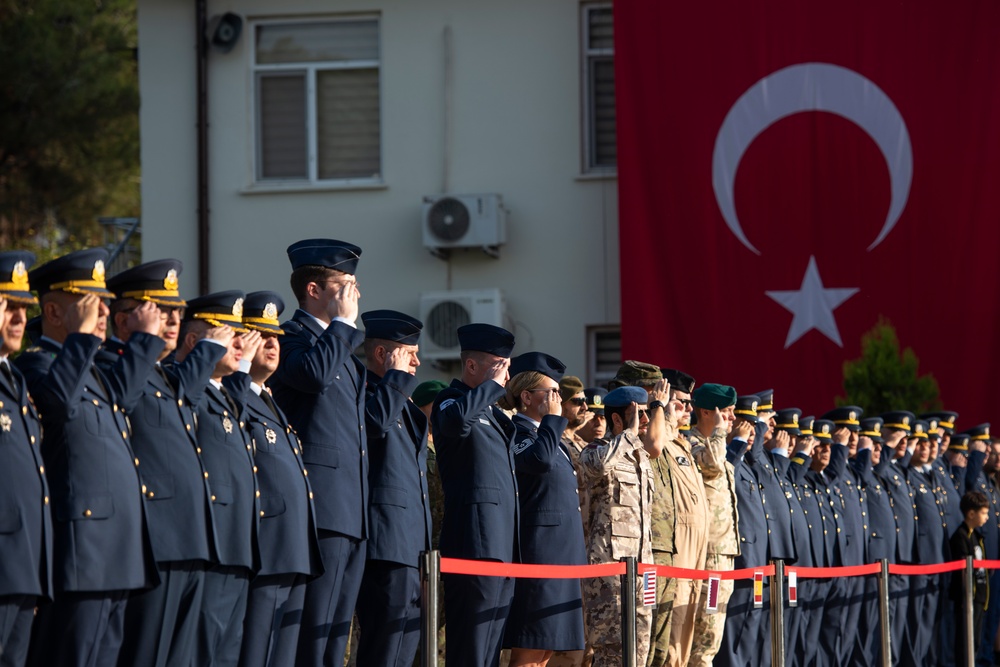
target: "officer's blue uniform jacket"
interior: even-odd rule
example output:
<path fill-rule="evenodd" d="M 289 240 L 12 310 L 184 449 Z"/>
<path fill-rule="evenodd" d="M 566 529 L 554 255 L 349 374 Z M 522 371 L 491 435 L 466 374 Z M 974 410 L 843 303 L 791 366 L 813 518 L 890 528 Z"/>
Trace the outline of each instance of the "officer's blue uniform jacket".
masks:
<path fill-rule="evenodd" d="M 838 505 L 844 539 L 844 565 L 862 565 L 866 562 L 868 547 L 868 511 L 867 502 L 860 478 L 854 469 L 848 465 L 848 446 L 834 442 L 831 446 L 831 455 L 830 462 L 826 471 L 828 478 L 832 481 L 833 499 Z"/>
<path fill-rule="evenodd" d="M 157 562 L 196 560 L 212 562 L 216 559 L 216 539 L 212 516 L 211 490 L 197 440 L 195 410 L 204 399 L 206 386 L 216 364 L 227 351 L 223 346 L 205 342 L 197 345 L 183 362 L 151 373 L 136 404 L 129 413 L 133 448 L 141 462 L 139 470 L 144 487 L 153 553 Z M 124 354 L 125 344 L 113 339 L 104 344 L 105 354 L 98 356 L 98 366 L 107 370 L 109 362 Z"/>
<path fill-rule="evenodd" d="M 945 532 L 939 507 L 934 492 L 934 481 L 932 475 L 913 466 L 907 469 L 907 476 L 914 493 L 917 530 L 915 545 L 917 562 L 921 564 L 945 563 L 949 537 Z"/>
<path fill-rule="evenodd" d="M 871 449 L 860 449 L 851 464 L 859 477 L 867 499 L 869 536 L 868 537 L 868 562 L 872 563 L 885 559 L 892 563 L 896 562 L 897 552 L 897 529 L 892 499 L 881 480 L 875 475 L 871 461 Z M 883 449 L 883 454 L 887 456 L 891 453 Z"/>
<path fill-rule="evenodd" d="M 275 399 L 302 441 L 302 456 L 308 470 L 315 497 L 318 528 L 358 539 L 367 539 L 368 470 L 369 466 L 364 421 L 364 396 L 365 368 L 352 352 L 364 340 L 364 334 L 344 322 L 334 321 L 325 330 L 307 313 L 298 309 L 292 319 L 282 325 L 281 360 L 278 369 L 269 381 Z"/>
<path fill-rule="evenodd" d="M 792 495 L 791 486 L 784 477 L 777 474 L 771 453 L 766 451 L 763 443 L 766 426 L 765 422 L 759 422 L 754 443 L 749 450 L 749 462 L 760 486 L 760 493 L 763 503 L 767 524 L 768 562 L 772 559 L 783 559 L 786 564 L 797 563 L 797 537 L 793 530 L 792 519 L 788 497 Z M 788 495 L 784 485 L 788 484 Z"/>
<path fill-rule="evenodd" d="M 738 529 L 740 540 L 740 555 L 736 556 L 734 564 L 737 569 L 762 566 L 767 564 L 768 535 L 768 527 L 759 483 L 744 456 L 748 445 L 745 441 L 733 439 L 727 448 L 727 460 L 735 467 L 735 482 L 738 512 Z"/>
<path fill-rule="evenodd" d="M 130 338 L 126 352 L 110 372 L 102 373 L 92 364 L 102 339 L 88 334 L 69 334 L 62 346 L 44 337 L 38 346 L 27 350 L 16 360 L 41 415 L 44 432 L 42 451 L 51 493 L 54 535 L 54 591 L 100 592 L 135 589 L 158 583 L 146 523 L 144 497 L 137 468 L 140 462 L 130 446 L 129 427 L 124 412 L 135 405 L 165 343 L 157 337 L 138 332 Z"/>
<path fill-rule="evenodd" d="M 490 379 L 473 389 L 456 379 L 436 397 L 431 419 L 439 468 L 445 497 L 445 513 L 440 539 L 440 550 L 449 557 L 517 562 L 519 557 L 518 538 L 519 510 L 512 445 L 516 429 L 509 419 L 494 403 L 506 393 L 504 387 Z"/>
<path fill-rule="evenodd" d="M 277 415 L 250 386 L 250 378 L 246 373 L 238 372 L 224 378 L 223 384 L 245 408 L 241 418 L 249 435 L 257 471 L 256 478 L 260 493 L 258 539 L 260 559 L 259 575 L 293 574 L 320 575 L 323 570 L 318 541 L 312 488 L 302 459 L 299 439 L 279 408 Z"/>
<path fill-rule="evenodd" d="M 0 596 L 23 595 L 43 597 L 52 595 L 52 546 L 53 532 L 50 510 L 50 494 L 41 452 L 42 438 L 39 418 L 34 405 L 28 398 L 25 380 L 17 368 L 11 367 L 15 386 L 9 388 L 6 381 L 0 381 L 0 555 Z"/>
<path fill-rule="evenodd" d="M 966 479 L 971 481 L 966 488 L 966 492 L 974 490 L 984 494 L 990 502 L 990 519 L 979 529 L 983 536 L 986 553 L 986 558 L 991 560 L 1000 558 L 1000 494 L 995 485 L 983 469 L 986 456 L 986 452 L 970 451 L 967 468 Z"/>
<path fill-rule="evenodd" d="M 409 400 L 409 396 L 418 383 L 416 377 L 400 370 L 390 370 L 382 378 L 368 370 L 367 377 L 365 415 L 368 441 L 370 498 L 367 558 L 418 567 L 420 553 L 431 549 L 431 518 L 427 483 L 428 421 L 424 413 Z"/>
<path fill-rule="evenodd" d="M 891 460 L 892 454 L 890 450 L 883 448 L 883 454 L 878 465 L 874 467 L 875 475 L 881 480 L 891 499 L 897 528 L 896 553 L 896 563 L 913 563 L 915 554 L 916 527 L 913 492 L 905 473 L 905 469 L 911 455 L 908 453 L 896 462 Z"/>

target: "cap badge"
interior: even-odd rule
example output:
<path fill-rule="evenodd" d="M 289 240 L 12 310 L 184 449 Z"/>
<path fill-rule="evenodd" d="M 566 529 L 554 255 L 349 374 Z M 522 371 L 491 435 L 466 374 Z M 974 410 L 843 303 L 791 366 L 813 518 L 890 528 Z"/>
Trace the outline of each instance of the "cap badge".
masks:
<path fill-rule="evenodd" d="M 97 260 L 94 265 L 92 272 L 92 278 L 94 281 L 103 282 L 105 279 L 105 266 L 103 260 Z"/>
<path fill-rule="evenodd" d="M 751 410 L 756 411 L 758 408 L 758 402 L 756 401 L 752 401 L 751 406 Z"/>
<path fill-rule="evenodd" d="M 238 318 L 242 318 L 243 308 L 243 298 L 237 298 L 233 306 L 232 311 L 233 316 Z"/>
<path fill-rule="evenodd" d="M 881 429 L 881 424 L 880 424 L 876 422 L 873 426 L 873 431 L 876 433 L 880 433 Z"/>
<path fill-rule="evenodd" d="M 855 411 L 850 411 L 849 414 L 849 419 L 852 420 L 852 421 L 857 419 L 857 415 Z"/>
<path fill-rule="evenodd" d="M 830 428 L 828 424 L 824 424 L 823 423 L 821 432 L 824 434 L 829 434 L 830 430 Z"/>
<path fill-rule="evenodd" d="M 909 425 L 910 420 L 909 417 L 904 415 L 901 420 L 904 425 Z"/>
<path fill-rule="evenodd" d="M 600 395 L 595 395 L 593 398 L 593 405 L 598 406 L 602 405 L 602 400 Z"/>
<path fill-rule="evenodd" d="M 263 311 L 263 317 L 270 319 L 277 319 L 278 315 L 277 307 L 275 303 L 267 303 Z"/>
<path fill-rule="evenodd" d="M 799 422 L 799 416 L 793 412 L 792 417 L 792 423 L 797 425 Z"/>
<path fill-rule="evenodd" d="M 28 275 L 25 265 L 23 261 L 19 261 L 14 264 L 11 276 L 11 281 L 14 285 L 14 287 L 20 291 L 25 291 L 29 290 Z"/>
<path fill-rule="evenodd" d="M 170 269 L 165 276 L 163 283 L 163 287 L 167 290 L 177 290 L 179 286 L 178 275 L 176 269 Z"/>

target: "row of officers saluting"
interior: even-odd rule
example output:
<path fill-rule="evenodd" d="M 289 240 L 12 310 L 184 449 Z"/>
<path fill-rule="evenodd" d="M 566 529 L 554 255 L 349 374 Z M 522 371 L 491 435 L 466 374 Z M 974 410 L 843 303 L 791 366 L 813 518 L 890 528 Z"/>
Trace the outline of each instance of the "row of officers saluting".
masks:
<path fill-rule="evenodd" d="M 584 432 L 559 409 L 564 365 L 548 355 L 530 352 L 511 360 L 514 336 L 498 327 L 474 324 L 461 328 L 462 374 L 421 409 L 412 400 L 421 322 L 395 311 L 368 311 L 358 332 L 357 245 L 328 239 L 307 239 L 287 248 L 298 311 L 279 326 L 283 303 L 275 292 L 219 292 L 186 302 L 179 297 L 179 261 L 150 262 L 105 280 L 103 250 L 80 250 L 33 269 L 31 253 L 0 252 L 0 290 L 5 308 L 0 382 L 0 651 L 3 665 L 340 665 L 355 613 L 361 626 L 358 665 L 411 665 L 418 644 L 418 555 L 432 544 L 427 477 L 427 436 L 433 426 L 445 505 L 440 548 L 445 556 L 512 562 L 603 563 L 627 555 L 687 567 L 751 567 L 776 557 L 801 565 L 848 565 L 886 557 L 892 562 L 942 562 L 948 534 L 962 522 L 957 498 L 974 487 L 988 493 L 991 515 L 983 529 L 986 557 L 996 558 L 1000 545 L 996 451 L 987 459 L 988 425 L 954 435 L 954 412 L 922 421 L 903 411 L 864 421 L 860 408 L 842 408 L 814 421 L 795 409 L 772 411 L 772 394 L 738 397 L 731 387 L 695 384 L 689 375 L 628 362 L 604 404 L 589 390 L 582 404 L 607 417 L 607 433 Z M 558 648 L 596 647 L 593 664 L 615 664 L 615 591 L 600 579 L 566 583 L 445 575 L 448 665 L 495 665 L 501 644 L 515 648 L 511 664 L 545 664 Z M 766 611 L 755 610 L 741 585 L 693 635 L 699 587 L 676 581 L 663 588 L 645 635 L 665 651 L 649 650 L 650 664 L 766 663 Z M 863 664 L 875 661 L 875 599 L 871 581 L 802 581 L 800 610 L 789 614 L 789 643 L 800 664 Z M 895 579 L 893 640 L 902 664 L 931 664 L 935 633 L 947 619 L 939 579 Z M 41 302 L 39 338 L 12 363 L 7 357 L 20 351 L 28 306 Z M 694 516 L 707 517 L 708 530 L 698 547 L 682 542 Z M 708 506 L 690 515 L 681 494 Z M 661 501 L 659 521 L 651 513 L 656 488 Z M 933 455 L 933 435 L 950 458 Z M 728 513 L 716 503 L 727 496 L 733 505 Z M 352 354 L 363 343 L 365 363 Z M 688 424 L 695 408 L 701 425 Z"/>

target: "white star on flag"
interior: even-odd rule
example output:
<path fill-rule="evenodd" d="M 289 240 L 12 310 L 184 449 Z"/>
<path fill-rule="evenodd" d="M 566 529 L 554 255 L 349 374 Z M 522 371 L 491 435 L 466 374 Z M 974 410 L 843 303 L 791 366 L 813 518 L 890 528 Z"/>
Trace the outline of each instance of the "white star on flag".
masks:
<path fill-rule="evenodd" d="M 788 348 L 810 330 L 817 329 L 838 346 L 843 347 L 833 311 L 860 290 L 856 288 L 825 288 L 818 272 L 815 257 L 811 256 L 799 290 L 779 291 L 765 291 L 766 295 L 781 305 L 793 314 L 793 319 L 789 329 L 784 348 Z"/>

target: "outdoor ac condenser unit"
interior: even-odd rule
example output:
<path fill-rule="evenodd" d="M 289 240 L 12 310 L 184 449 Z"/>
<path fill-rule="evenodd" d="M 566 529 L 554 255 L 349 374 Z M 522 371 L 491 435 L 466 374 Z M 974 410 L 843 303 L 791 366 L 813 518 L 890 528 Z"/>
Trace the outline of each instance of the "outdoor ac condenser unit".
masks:
<path fill-rule="evenodd" d="M 499 257 L 499 247 L 506 242 L 506 212 L 500 194 L 467 194 L 463 195 L 440 195 L 424 197 L 422 217 L 423 243 L 432 253 L 440 257 L 446 256 L 451 249 L 464 248 L 480 248 L 490 256 Z"/>
<path fill-rule="evenodd" d="M 457 360 L 460 356 L 460 347 L 457 334 L 458 327 L 471 323 L 485 323 L 505 327 L 506 312 L 502 294 L 498 288 L 485 289 L 437 291 L 421 293 L 420 302 L 420 318 L 424 324 L 420 344 L 420 357 L 429 360 Z"/>

